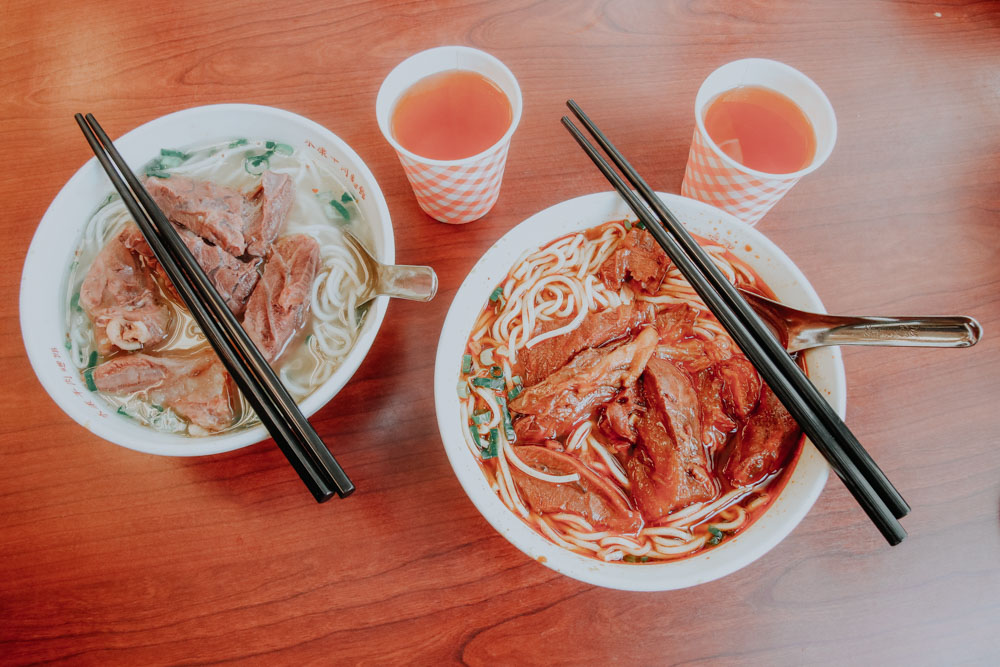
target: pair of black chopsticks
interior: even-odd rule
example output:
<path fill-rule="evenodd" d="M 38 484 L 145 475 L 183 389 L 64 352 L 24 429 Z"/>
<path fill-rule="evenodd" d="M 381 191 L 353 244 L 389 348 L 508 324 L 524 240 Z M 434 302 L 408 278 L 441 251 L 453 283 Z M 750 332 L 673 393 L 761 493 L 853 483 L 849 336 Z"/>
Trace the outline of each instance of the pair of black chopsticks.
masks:
<path fill-rule="evenodd" d="M 344 498 L 355 490 L 353 484 L 299 409 L 270 366 L 253 343 L 163 213 L 125 162 L 92 114 L 76 114 L 75 118 L 99 161 L 173 284 L 239 388 L 289 461 L 318 502 L 324 502 L 336 494 Z"/>
<path fill-rule="evenodd" d="M 907 534 L 898 521 L 911 509 L 840 418 L 704 251 L 628 162 L 574 101 L 568 100 L 567 105 L 638 192 L 639 198 L 567 116 L 563 116 L 562 122 L 643 223 L 734 340 L 835 471 L 891 546 L 900 543 Z"/>

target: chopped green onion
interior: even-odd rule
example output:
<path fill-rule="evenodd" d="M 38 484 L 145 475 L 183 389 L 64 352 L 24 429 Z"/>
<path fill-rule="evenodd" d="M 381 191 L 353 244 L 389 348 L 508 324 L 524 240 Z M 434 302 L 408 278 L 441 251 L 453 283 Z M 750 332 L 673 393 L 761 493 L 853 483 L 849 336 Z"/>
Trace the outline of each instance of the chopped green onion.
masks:
<path fill-rule="evenodd" d="M 513 400 L 522 393 L 523 389 L 520 385 L 516 385 L 515 387 L 508 392 L 507 398 L 508 402 Z"/>
<path fill-rule="evenodd" d="M 269 149 L 273 149 L 275 146 L 275 142 L 273 141 L 266 141 L 265 144 L 265 148 Z"/>
<path fill-rule="evenodd" d="M 469 388 L 467 382 L 463 380 L 460 380 L 457 385 L 457 392 L 460 398 L 468 398 L 469 394 Z"/>
<path fill-rule="evenodd" d="M 498 429 L 492 427 L 489 432 L 489 437 L 488 442 L 485 447 L 482 447 L 481 458 L 485 460 L 494 458 L 498 455 L 499 445 L 499 436 Z"/>
<path fill-rule="evenodd" d="M 492 416 L 492 411 L 488 410 L 482 410 L 484 411 L 479 411 L 473 414 L 472 420 L 475 424 L 480 425 L 487 423 L 491 420 Z"/>
<path fill-rule="evenodd" d="M 645 563 L 649 561 L 649 557 L 644 555 L 640 557 L 629 554 L 626 554 L 623 558 L 624 562 L 637 563 Z"/>
<path fill-rule="evenodd" d="M 67 339 L 64 344 L 64 345 L 67 350 L 71 350 L 72 348 L 72 344 L 67 335 Z"/>
<path fill-rule="evenodd" d="M 164 166 L 160 158 L 151 161 L 145 168 L 145 175 L 164 179 L 170 176 L 165 170 Z"/>
<path fill-rule="evenodd" d="M 497 378 L 503 376 L 503 369 L 499 366 L 495 365 L 490 368 L 490 376 Z"/>
<path fill-rule="evenodd" d="M 723 533 L 717 528 L 710 524 L 707 527 L 708 531 L 712 536 L 707 543 L 711 545 L 716 545 L 723 540 Z"/>
<path fill-rule="evenodd" d="M 348 192 L 344 192 L 341 197 L 341 201 L 346 204 L 355 201 L 355 198 Z"/>
<path fill-rule="evenodd" d="M 77 292 L 72 296 L 70 303 L 71 309 L 79 311 L 83 310 L 79 304 L 80 294 L 81 293 Z"/>
<path fill-rule="evenodd" d="M 626 231 L 631 230 L 632 226 L 632 225 L 631 221 L 627 220 L 625 220 L 623 224 Z"/>
<path fill-rule="evenodd" d="M 161 148 L 160 152 L 162 156 L 167 156 L 180 158 L 183 160 L 187 160 L 190 156 L 190 155 L 182 151 L 171 149 Z"/>
<path fill-rule="evenodd" d="M 345 220 L 350 220 L 350 214 L 348 210 L 343 206 L 343 204 L 335 199 L 329 200 L 329 203 Z"/>
<path fill-rule="evenodd" d="M 464 354 L 462 358 L 462 362 L 461 371 L 463 374 L 467 374 L 471 372 L 472 368 L 472 356 L 469 354 Z"/>
<path fill-rule="evenodd" d="M 494 349 L 492 348 L 486 348 L 481 351 L 480 356 L 480 363 L 485 366 L 489 366 L 493 365 L 494 361 L 493 355 Z"/>
<path fill-rule="evenodd" d="M 502 390 L 505 386 L 505 381 L 501 378 L 486 378 L 478 377 L 472 379 L 472 384 L 475 386 L 488 388 L 496 390 Z"/>
<path fill-rule="evenodd" d="M 123 405 L 119 406 L 116 412 L 121 415 L 132 419 L 132 415 L 131 415 L 125 410 L 125 406 Z"/>
<path fill-rule="evenodd" d="M 492 302 L 496 302 L 501 296 L 503 292 L 503 286 L 498 286 L 491 294 L 489 300 Z"/>
<path fill-rule="evenodd" d="M 370 301 L 360 306 L 356 307 L 355 311 L 357 326 L 361 327 L 360 326 L 371 306 L 374 301 Z"/>
<path fill-rule="evenodd" d="M 162 156 L 159 160 L 160 168 L 167 169 L 174 168 L 181 165 L 184 161 L 183 159 L 177 156 Z"/>
<path fill-rule="evenodd" d="M 246 138 L 240 138 L 235 140 L 229 144 L 229 148 L 234 148 L 245 145 L 249 142 Z"/>
<path fill-rule="evenodd" d="M 93 379 L 93 368 L 88 368 L 83 371 L 83 376 L 87 387 L 90 391 L 94 392 L 98 391 Z"/>
<path fill-rule="evenodd" d="M 94 349 L 90 354 L 88 360 L 88 367 L 92 367 L 96 366 L 98 359 L 98 352 Z"/>
<path fill-rule="evenodd" d="M 273 150 L 277 153 L 283 155 L 292 155 L 294 151 L 293 147 L 287 144 L 281 143 L 274 143 Z"/>
<path fill-rule="evenodd" d="M 515 375 L 511 377 L 511 379 L 512 383 L 516 385 L 523 385 L 523 381 L 520 375 Z"/>
<path fill-rule="evenodd" d="M 501 400 L 500 403 L 503 416 L 503 426 L 507 439 L 512 442 L 516 439 L 516 434 L 513 428 L 510 413 L 506 403 L 500 396 Z"/>
<path fill-rule="evenodd" d="M 474 443 L 481 449 L 484 447 L 484 443 L 481 438 L 478 429 L 476 425 L 470 425 L 469 429 L 473 439 Z"/>
<path fill-rule="evenodd" d="M 640 220 L 635 222 L 635 226 L 639 229 L 645 230 L 647 228 L 646 227 L 645 223 Z"/>
<path fill-rule="evenodd" d="M 257 176 L 261 175 L 269 166 L 269 158 L 273 155 L 273 151 L 268 151 L 263 153 L 257 154 L 247 153 L 244 160 L 244 168 L 246 172 L 252 175 Z"/>

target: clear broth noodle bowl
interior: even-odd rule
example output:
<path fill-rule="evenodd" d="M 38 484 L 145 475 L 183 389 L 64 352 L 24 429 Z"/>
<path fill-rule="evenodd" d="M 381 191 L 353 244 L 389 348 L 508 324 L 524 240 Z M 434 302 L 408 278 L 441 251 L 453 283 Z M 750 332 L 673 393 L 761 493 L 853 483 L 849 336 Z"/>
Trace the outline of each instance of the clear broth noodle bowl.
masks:
<path fill-rule="evenodd" d="M 357 308 L 358 300 L 370 278 L 366 264 L 343 238 L 345 228 L 372 248 L 372 233 L 350 190 L 339 180 L 333 161 L 309 147 L 296 148 L 272 141 L 240 139 L 181 150 L 163 149 L 160 156 L 144 166 L 145 176 L 159 177 L 179 175 L 247 192 L 257 185 L 264 170 L 291 176 L 295 201 L 278 236 L 306 233 L 320 244 L 319 266 L 311 288 L 309 312 L 303 327 L 292 336 L 272 365 L 294 399 L 302 400 L 331 377 L 353 346 L 368 308 Z M 98 354 L 92 321 L 79 305 L 80 288 L 98 252 L 133 220 L 118 195 L 110 194 L 88 220 L 68 274 L 65 306 L 68 356 L 80 372 L 128 352 L 118 351 L 103 357 Z M 144 390 L 126 396 L 96 392 L 113 410 L 162 432 L 205 436 L 205 432 L 168 407 L 155 405 Z M 166 339 L 139 351 L 147 354 L 192 355 L 210 346 L 188 309 L 157 280 L 159 295 L 172 311 Z M 233 388 L 230 395 L 234 417 L 231 426 L 212 434 L 231 432 L 260 423 L 241 393 Z"/>
<path fill-rule="evenodd" d="M 730 434 L 706 425 L 701 439 L 716 492 L 713 498 L 678 509 L 653 522 L 646 521 L 637 535 L 596 528 L 584 516 L 570 511 L 535 512 L 522 497 L 511 469 L 545 482 L 573 484 L 580 474 L 549 474 L 531 467 L 518 458 L 510 420 L 518 415 L 506 405 L 523 389 L 521 377 L 516 374 L 518 355 L 541 341 L 575 330 L 587 314 L 631 303 L 650 302 L 658 312 L 684 303 L 698 310 L 692 335 L 726 354 L 741 355 L 739 349 L 672 263 L 656 293 L 648 294 L 626 281 L 619 290 L 609 289 L 597 275 L 598 269 L 610 257 L 633 224 L 627 221 L 615 221 L 560 238 L 521 256 L 494 292 L 476 321 L 468 341 L 458 386 L 462 433 L 489 484 L 507 508 L 552 543 L 571 551 L 604 561 L 659 562 L 687 557 L 720 543 L 751 525 L 780 493 L 801 451 L 804 438 L 800 435 L 784 466 L 748 487 L 730 487 L 714 470 Z M 599 408 L 558 442 L 565 452 L 613 485 L 634 509 L 628 475 L 598 424 Z M 722 246 L 702 238 L 697 239 L 732 283 L 774 296 L 754 271 Z M 571 318 L 567 325 L 532 336 L 539 321 Z M 473 383 L 476 378 L 494 378 L 499 391 Z M 660 344 L 653 355 L 670 360 L 671 346 Z"/>

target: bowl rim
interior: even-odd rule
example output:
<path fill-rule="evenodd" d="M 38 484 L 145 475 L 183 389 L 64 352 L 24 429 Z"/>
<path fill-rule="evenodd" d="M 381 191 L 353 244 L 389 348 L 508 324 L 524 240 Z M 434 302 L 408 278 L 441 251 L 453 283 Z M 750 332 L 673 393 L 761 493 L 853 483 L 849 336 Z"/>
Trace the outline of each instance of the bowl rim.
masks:
<path fill-rule="evenodd" d="M 812 507 L 826 483 L 830 467 L 807 438 L 784 489 L 767 512 L 748 529 L 707 552 L 673 562 L 640 564 L 606 563 L 565 550 L 544 538 L 508 509 L 489 485 L 459 432 L 456 384 L 464 345 L 477 313 L 521 253 L 571 232 L 625 217 L 630 213 L 616 192 L 610 191 L 580 196 L 555 204 L 531 216 L 510 230 L 479 259 L 456 293 L 443 325 L 435 362 L 435 406 L 440 436 L 451 466 L 470 501 L 494 529 L 526 555 L 563 574 L 594 585 L 621 590 L 656 591 L 677 589 L 705 583 L 729 574 L 755 561 L 788 535 Z M 693 232 L 719 240 L 740 257 L 749 252 L 732 246 L 745 240 L 761 255 L 760 263 L 775 261 L 770 270 L 784 273 L 788 286 L 776 285 L 774 279 L 766 280 L 779 296 L 792 290 L 799 298 L 790 305 L 826 312 L 820 299 L 804 275 L 779 247 L 758 231 L 725 212 L 698 201 L 666 193 L 656 193 Z M 829 347 L 807 351 L 807 365 L 814 374 L 824 370 L 824 380 L 819 387 L 842 417 L 846 408 L 846 380 L 839 348 Z M 716 233 L 705 233 L 712 226 Z M 762 269 L 751 260 L 756 271 Z"/>
<path fill-rule="evenodd" d="M 60 230 L 61 216 L 68 203 L 89 196 L 89 182 L 97 179 L 101 184 L 90 205 L 78 207 L 89 215 L 96 209 L 101 197 L 113 189 L 95 157 L 90 157 L 65 183 L 46 209 L 33 235 L 22 269 L 19 296 L 19 314 L 23 344 L 35 375 L 54 402 L 76 422 L 99 437 L 120 446 L 149 454 L 172 456 L 200 456 L 226 452 L 254 444 L 270 437 L 263 424 L 233 433 L 196 437 L 161 433 L 116 415 L 110 420 L 95 419 L 82 403 L 69 400 L 62 385 L 48 368 L 50 344 L 32 335 L 32 325 L 39 308 L 32 300 L 33 280 L 45 263 L 53 263 L 46 253 L 45 242 Z M 144 144 L 185 145 L 208 142 L 214 139 L 170 138 L 185 128 L 194 128 L 200 123 L 216 122 L 258 124 L 263 128 L 251 137 L 274 139 L 295 132 L 308 136 L 319 145 L 336 150 L 346 159 L 352 172 L 370 195 L 377 219 L 370 221 L 381 237 L 381 245 L 374 250 L 380 262 L 393 263 L 395 256 L 394 234 L 386 200 L 370 169 L 355 151 L 339 136 L 313 120 L 280 108 L 254 104 L 226 103 L 190 107 L 163 115 L 139 125 L 115 140 L 116 146 L 130 164 L 149 158 L 134 155 Z M 298 404 L 308 418 L 331 400 L 349 380 L 367 355 L 386 314 L 388 297 L 377 297 L 351 350 L 330 378 Z M 60 279 L 60 288 L 65 289 L 64 271 Z M 213 133 L 220 141 L 229 137 Z M 57 335 L 66 333 L 63 325 Z M 73 248 L 80 242 L 77 234 Z"/>

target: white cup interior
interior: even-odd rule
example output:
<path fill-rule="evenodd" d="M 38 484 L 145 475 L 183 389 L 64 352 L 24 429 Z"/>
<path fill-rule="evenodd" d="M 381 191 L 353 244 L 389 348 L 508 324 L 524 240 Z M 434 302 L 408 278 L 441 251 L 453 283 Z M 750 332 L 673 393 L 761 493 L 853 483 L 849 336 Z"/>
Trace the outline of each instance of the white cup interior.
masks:
<path fill-rule="evenodd" d="M 509 141 L 519 122 L 522 111 L 522 95 L 516 79 L 511 71 L 500 60 L 489 54 L 473 48 L 460 46 L 442 46 L 418 53 L 408 58 L 394 68 L 382 83 L 376 101 L 376 114 L 379 127 L 383 135 L 396 151 L 422 163 L 434 165 L 458 165 L 474 161 Z M 397 101 L 406 90 L 423 78 L 446 70 L 464 70 L 479 73 L 494 82 L 505 93 L 512 106 L 512 120 L 507 132 L 492 146 L 478 154 L 457 160 L 434 160 L 415 154 L 401 146 L 392 135 L 391 117 Z"/>
<path fill-rule="evenodd" d="M 837 126 L 834 110 L 827 97 L 815 82 L 799 71 L 783 63 L 767 59 L 752 58 L 733 61 L 720 67 L 707 77 L 697 93 L 695 105 L 696 123 L 705 140 L 723 161 L 738 170 L 764 178 L 781 180 L 799 178 L 813 171 L 823 164 L 832 152 L 836 140 Z M 715 143 L 709 135 L 704 125 L 704 115 L 707 105 L 721 93 L 742 86 L 762 86 L 778 92 L 789 98 L 802 109 L 812 123 L 816 137 L 816 151 L 812 162 L 802 170 L 786 174 L 772 174 L 751 169 L 729 157 Z"/>

